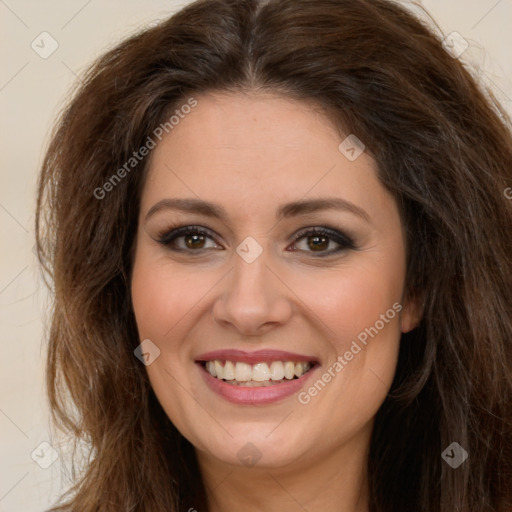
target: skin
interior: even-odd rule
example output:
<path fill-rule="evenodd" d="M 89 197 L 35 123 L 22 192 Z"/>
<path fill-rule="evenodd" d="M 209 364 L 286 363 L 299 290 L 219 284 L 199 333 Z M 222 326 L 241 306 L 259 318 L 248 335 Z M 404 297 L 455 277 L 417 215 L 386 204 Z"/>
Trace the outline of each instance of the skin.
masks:
<path fill-rule="evenodd" d="M 401 333 L 414 329 L 419 319 L 415 302 L 405 300 L 405 240 L 396 202 L 378 181 L 375 162 L 365 151 L 353 162 L 337 149 L 344 137 L 320 110 L 306 103 L 261 93 L 214 93 L 195 96 L 199 103 L 152 151 L 148 175 L 142 195 L 132 281 L 132 298 L 140 339 L 151 339 L 161 353 L 146 369 L 155 392 L 166 413 L 183 435 L 194 445 L 207 489 L 211 512 L 239 510 L 322 511 L 367 511 L 366 459 L 375 414 L 386 397 L 395 372 Z M 314 381 L 318 380 L 364 329 L 372 326 L 396 302 L 404 307 L 331 381 L 306 404 L 300 403 L 296 394 L 272 404 L 256 406 L 232 404 L 206 387 L 194 359 L 201 353 L 219 349 L 275 349 L 315 356 L 320 362 Z M 348 210 L 323 210 L 275 221 L 276 210 L 283 203 L 329 196 L 348 200 L 366 213 L 367 220 Z M 185 213 L 163 208 L 146 219 L 149 209 L 162 198 L 197 198 L 217 203 L 226 210 L 225 222 L 197 213 Z M 180 253 L 156 241 L 173 227 L 198 225 L 213 232 L 199 247 Z M 293 235 L 303 228 L 327 226 L 350 235 L 356 246 L 325 257 L 320 256 L 339 247 L 333 239 L 316 252 L 307 236 L 294 242 Z M 249 265 L 235 250 L 248 235 L 254 238 L 264 251 Z M 236 453 L 250 441 L 262 455 L 255 466 L 245 466 Z M 174 244 L 186 249 L 187 237 L 180 237 Z"/>

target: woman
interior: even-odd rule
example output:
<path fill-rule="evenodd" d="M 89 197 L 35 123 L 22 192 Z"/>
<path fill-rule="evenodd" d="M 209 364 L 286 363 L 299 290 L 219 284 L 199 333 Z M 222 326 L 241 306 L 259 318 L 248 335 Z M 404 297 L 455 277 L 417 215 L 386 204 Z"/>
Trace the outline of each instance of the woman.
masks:
<path fill-rule="evenodd" d="M 203 0 L 190 5 L 160 25 L 126 40 L 94 64 L 56 129 L 41 172 L 36 223 L 40 258 L 54 284 L 54 305 L 49 341 L 47 383 L 55 419 L 77 439 L 89 442 L 92 455 L 66 500 L 52 510 L 91 511 L 135 511 L 330 510 L 386 512 L 511 511 L 511 475 L 512 205 L 504 193 L 512 184 L 512 139 L 509 119 L 490 94 L 487 98 L 460 62 L 444 49 L 441 40 L 403 8 L 389 1 L 297 0 Z"/>

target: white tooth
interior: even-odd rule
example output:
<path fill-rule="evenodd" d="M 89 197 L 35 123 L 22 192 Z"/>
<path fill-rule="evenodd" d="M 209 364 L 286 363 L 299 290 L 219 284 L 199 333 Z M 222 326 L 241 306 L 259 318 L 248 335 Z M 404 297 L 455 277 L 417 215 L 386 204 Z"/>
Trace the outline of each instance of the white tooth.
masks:
<path fill-rule="evenodd" d="M 241 362 L 237 362 L 235 368 L 235 378 L 237 381 L 246 382 L 251 380 L 252 376 L 252 368 L 249 364 Z"/>
<path fill-rule="evenodd" d="M 206 370 L 214 377 L 216 377 L 215 366 L 214 362 L 212 361 L 207 361 L 206 366 Z"/>
<path fill-rule="evenodd" d="M 295 374 L 298 378 L 299 377 L 305 374 L 311 367 L 310 363 L 308 362 L 300 362 L 295 365 Z"/>
<path fill-rule="evenodd" d="M 226 380 L 234 380 L 235 378 L 235 366 L 233 362 L 229 361 L 225 361 L 223 378 Z"/>
<path fill-rule="evenodd" d="M 258 363 L 252 366 L 252 380 L 259 382 L 265 381 L 270 379 L 270 372 L 267 363 Z"/>
<path fill-rule="evenodd" d="M 280 380 L 284 378 L 284 367 L 282 362 L 280 361 L 273 361 L 270 366 L 270 378 L 275 381 Z"/>
<path fill-rule="evenodd" d="M 217 378 L 221 379 L 225 378 L 223 376 L 224 374 L 222 365 L 219 359 L 214 361 L 214 365 L 216 376 Z"/>
<path fill-rule="evenodd" d="M 295 364 L 289 361 L 284 363 L 284 377 L 287 379 L 293 379 L 295 372 Z"/>
<path fill-rule="evenodd" d="M 299 377 L 304 373 L 304 369 L 303 364 L 305 363 L 300 362 L 295 364 L 294 373 L 295 376 Z"/>

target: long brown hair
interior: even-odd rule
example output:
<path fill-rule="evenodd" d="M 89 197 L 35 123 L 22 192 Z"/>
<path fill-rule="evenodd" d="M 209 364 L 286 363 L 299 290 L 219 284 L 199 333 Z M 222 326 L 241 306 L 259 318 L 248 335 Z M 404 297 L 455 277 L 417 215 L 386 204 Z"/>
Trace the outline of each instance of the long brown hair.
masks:
<path fill-rule="evenodd" d="M 512 185 L 512 139 L 509 118 L 490 92 L 486 93 L 461 62 L 444 50 L 439 36 L 404 8 L 387 0 L 198 0 L 156 27 L 129 38 L 95 62 L 60 119 L 49 146 L 40 175 L 36 222 L 38 256 L 48 275 L 54 298 L 49 339 L 46 386 L 57 425 L 91 445 L 91 457 L 62 505 L 52 509 L 80 512 L 206 510 L 204 488 L 192 445 L 172 425 L 153 394 L 143 365 L 132 354 L 139 341 L 130 299 L 130 276 L 140 197 L 147 165 L 147 157 L 102 196 L 94 191 L 104 186 L 169 115 L 190 97 L 208 91 L 268 91 L 319 104 L 346 133 L 356 133 L 378 164 L 379 178 L 397 200 L 408 240 L 407 291 L 423 301 L 422 324 L 402 338 L 397 372 L 390 393 L 377 414 L 368 463 L 371 512 L 488 512 L 512 508 L 512 203 L 503 191 Z M 469 453 L 468 461 L 453 470 L 440 455 L 454 441 Z"/>

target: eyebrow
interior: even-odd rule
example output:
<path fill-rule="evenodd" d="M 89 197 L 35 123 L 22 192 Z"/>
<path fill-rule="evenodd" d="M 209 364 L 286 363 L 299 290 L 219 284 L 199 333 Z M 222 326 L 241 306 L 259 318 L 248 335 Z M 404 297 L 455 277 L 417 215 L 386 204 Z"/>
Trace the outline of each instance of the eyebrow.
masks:
<path fill-rule="evenodd" d="M 370 217 L 363 209 L 348 201 L 337 197 L 326 197 L 307 200 L 301 200 L 288 203 L 281 205 L 278 209 L 276 215 L 276 220 L 327 210 L 339 210 L 351 213 L 359 217 L 365 221 L 370 223 Z M 228 219 L 228 215 L 225 209 L 220 205 L 210 202 L 194 198 L 167 198 L 158 202 L 150 208 L 145 218 L 145 222 L 156 213 L 163 210 L 175 210 L 187 213 L 194 213 L 214 218 L 226 223 Z"/>

